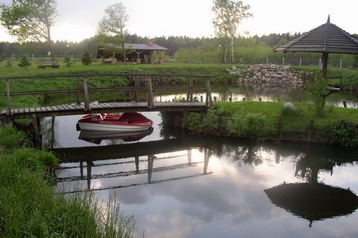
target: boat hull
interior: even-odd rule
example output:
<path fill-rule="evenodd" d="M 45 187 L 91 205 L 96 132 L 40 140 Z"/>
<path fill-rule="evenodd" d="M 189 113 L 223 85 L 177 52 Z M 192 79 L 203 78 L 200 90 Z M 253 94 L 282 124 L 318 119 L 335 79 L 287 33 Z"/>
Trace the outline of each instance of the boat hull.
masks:
<path fill-rule="evenodd" d="M 152 128 L 153 122 L 149 119 L 139 113 L 133 112 L 118 114 L 108 114 L 104 113 L 92 114 L 86 115 L 80 119 L 77 123 L 77 129 L 80 130 L 103 131 L 118 132 L 137 132 L 148 131 Z"/>
<path fill-rule="evenodd" d="M 139 125 L 133 126 L 127 125 L 107 124 L 94 123 L 82 122 L 78 122 L 78 123 L 80 130 L 102 131 L 109 131 L 128 132 L 128 131 L 133 132 L 146 131 L 150 129 L 153 126 L 151 125 Z"/>

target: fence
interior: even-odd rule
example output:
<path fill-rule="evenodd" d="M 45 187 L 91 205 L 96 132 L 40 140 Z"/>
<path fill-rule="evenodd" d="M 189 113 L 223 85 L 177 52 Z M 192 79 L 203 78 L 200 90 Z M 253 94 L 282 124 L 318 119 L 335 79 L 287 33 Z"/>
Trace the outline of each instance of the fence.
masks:
<path fill-rule="evenodd" d="M 322 64 L 321 58 L 294 58 L 288 57 L 276 58 L 272 58 L 266 57 L 268 58 L 238 58 L 237 61 L 238 63 L 247 64 L 271 64 L 282 65 L 303 66 L 315 66 L 315 65 L 319 68 L 321 68 Z M 327 62 L 329 67 L 338 68 L 352 68 L 357 66 L 357 64 L 356 60 L 352 59 L 331 59 Z"/>

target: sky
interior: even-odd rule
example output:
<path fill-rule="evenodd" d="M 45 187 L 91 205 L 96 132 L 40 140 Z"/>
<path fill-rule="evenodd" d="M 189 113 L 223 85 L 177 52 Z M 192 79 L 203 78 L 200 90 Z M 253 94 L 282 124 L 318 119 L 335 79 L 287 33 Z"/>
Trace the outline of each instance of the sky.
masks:
<path fill-rule="evenodd" d="M 104 15 L 104 8 L 121 1 L 126 8 L 129 19 L 126 26 L 129 33 L 144 37 L 178 36 L 199 37 L 214 37 L 214 30 L 212 24 L 213 14 L 211 10 L 214 0 L 90 0 L 57 0 L 57 7 L 58 15 L 52 31 L 53 40 L 60 40 L 74 42 L 79 42 L 95 35 L 98 23 Z M 351 34 L 358 34 L 358 25 L 354 19 L 358 5 L 358 0 L 242 0 L 244 4 L 250 5 L 253 16 L 242 21 L 238 28 L 238 32 L 243 35 L 248 32 L 250 36 L 257 35 L 267 35 L 273 33 L 304 33 L 327 22 L 328 14 L 331 22 Z M 16 39 L 8 35 L 4 28 L 0 26 L 0 41 L 15 41 Z M 0 3 L 10 4 L 12 0 L 0 0 Z"/>

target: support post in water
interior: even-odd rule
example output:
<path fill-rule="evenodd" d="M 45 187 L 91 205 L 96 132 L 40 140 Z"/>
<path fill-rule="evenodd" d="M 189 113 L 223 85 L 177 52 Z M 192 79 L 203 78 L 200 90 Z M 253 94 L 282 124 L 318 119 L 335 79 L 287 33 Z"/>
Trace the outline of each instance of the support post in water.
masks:
<path fill-rule="evenodd" d="M 85 101 L 85 108 L 87 111 L 90 110 L 89 103 L 89 96 L 88 91 L 87 80 L 85 77 L 83 80 L 83 86 Z"/>
<path fill-rule="evenodd" d="M 12 115 L 13 113 L 12 114 L 11 101 L 10 85 L 8 78 L 7 80 L 6 78 L 6 88 L 7 100 L 7 104 L 8 108 L 7 111 L 7 115 Z"/>

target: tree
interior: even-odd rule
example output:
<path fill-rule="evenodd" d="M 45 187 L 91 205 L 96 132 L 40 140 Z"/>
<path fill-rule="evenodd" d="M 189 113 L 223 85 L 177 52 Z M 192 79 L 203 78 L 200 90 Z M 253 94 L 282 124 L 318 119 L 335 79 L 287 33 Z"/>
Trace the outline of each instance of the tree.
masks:
<path fill-rule="evenodd" d="M 84 52 L 82 56 L 81 61 L 83 65 L 89 65 L 91 64 L 93 60 L 89 52 Z"/>
<path fill-rule="evenodd" d="M 21 59 L 19 64 L 17 65 L 20 67 L 22 67 L 26 68 L 31 65 L 31 64 L 26 56 L 23 56 Z"/>
<path fill-rule="evenodd" d="M 33 40 L 38 41 L 46 41 L 48 44 L 48 49 L 51 53 L 51 58 L 54 62 L 55 57 L 52 45 L 51 34 L 50 30 L 54 23 L 55 19 L 57 15 L 56 6 L 55 0 L 12 0 L 12 4 L 8 5 L 2 4 L 1 7 L 0 22 L 7 30 L 10 34 L 17 37 L 19 42 L 24 42 Z"/>
<path fill-rule="evenodd" d="M 225 51 L 224 58 L 224 62 L 226 62 L 227 50 L 228 45 L 230 45 L 231 55 L 231 63 L 234 63 L 234 45 L 236 40 L 237 34 L 238 26 L 243 19 L 253 16 L 249 11 L 251 7 L 248 5 L 244 5 L 242 1 L 228 0 L 214 0 L 214 6 L 211 8 L 215 15 L 212 22 L 215 29 L 216 36 L 224 40 Z"/>
<path fill-rule="evenodd" d="M 105 14 L 98 24 L 97 31 L 100 36 L 102 36 L 102 42 L 104 43 L 112 43 L 111 51 L 114 52 L 118 51 L 118 48 L 114 46 L 118 44 L 123 48 L 121 50 L 123 54 L 124 61 L 126 61 L 125 50 L 124 44 L 126 40 L 126 36 L 128 35 L 128 31 L 126 29 L 126 23 L 129 19 L 129 18 L 126 12 L 126 8 L 123 4 L 119 2 L 109 6 L 105 10 Z M 107 44 L 105 48 L 109 49 L 109 45 Z"/>

